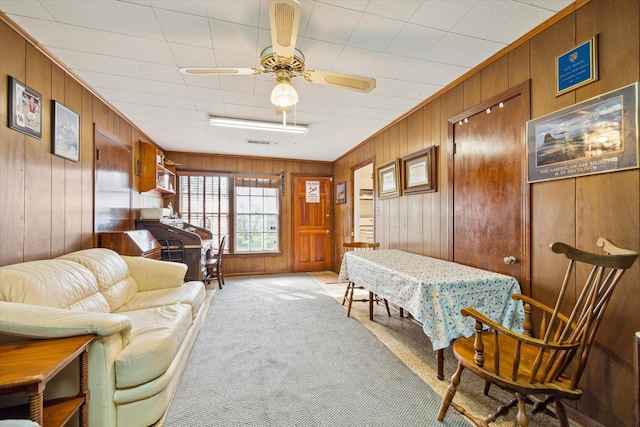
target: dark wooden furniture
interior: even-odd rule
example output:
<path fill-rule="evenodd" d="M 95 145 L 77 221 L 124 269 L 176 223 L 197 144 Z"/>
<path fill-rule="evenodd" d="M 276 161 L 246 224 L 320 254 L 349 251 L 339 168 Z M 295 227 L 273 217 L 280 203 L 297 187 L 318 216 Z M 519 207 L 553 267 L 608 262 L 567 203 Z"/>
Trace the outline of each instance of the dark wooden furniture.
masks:
<path fill-rule="evenodd" d="M 374 300 L 377 304 L 380 300 L 373 292 L 369 292 L 369 298 L 354 299 L 354 289 L 364 289 L 364 287 L 357 285 L 353 281 L 348 281 L 342 304 L 348 303 L 347 314 L 349 318 L 352 305 L 352 302 L 369 302 L 369 314 L 370 320 L 373 320 L 373 306 Z M 376 250 L 380 247 L 380 243 L 376 242 L 343 242 L 343 248 L 347 251 L 372 250 Z M 388 301 L 384 299 L 385 309 L 390 317 L 390 311 Z"/>
<path fill-rule="evenodd" d="M 550 307 L 523 294 L 514 294 L 512 298 L 523 301 L 525 309 L 524 333 L 520 334 L 506 328 L 490 319 L 471 307 L 462 310 L 462 315 L 475 318 L 475 333 L 473 337 L 456 339 L 452 349 L 458 362 L 458 367 L 452 378 L 437 418 L 442 421 L 450 406 L 469 418 L 478 426 L 486 426 L 514 406 L 518 407 L 517 422 L 519 426 L 529 426 L 529 421 L 525 405 L 532 402 L 529 396 L 540 395 L 544 397 L 533 405 L 533 413 L 544 411 L 553 403 L 553 412 L 563 427 L 570 426 L 561 399 L 578 400 L 582 393 L 578 384 L 586 363 L 589 350 L 615 287 L 624 273 L 636 260 L 638 253 L 618 247 L 606 239 L 600 238 L 597 243 L 608 254 L 596 254 L 585 252 L 562 243 L 553 243 L 550 250 L 569 259 L 568 268 L 561 285 L 555 307 Z M 478 419 L 467 413 L 463 407 L 453 402 L 462 372 L 466 368 L 485 381 L 484 393 L 488 394 L 490 385 L 494 384 L 515 394 L 515 400 L 498 408 L 496 413 L 484 419 Z M 586 277 L 585 285 L 573 292 L 579 277 Z M 534 329 L 534 320 L 539 322 Z M 561 312 L 568 307 L 570 311 Z"/>
<path fill-rule="evenodd" d="M 209 284 L 212 279 L 216 277 L 220 290 L 225 283 L 224 280 L 223 264 L 224 252 L 228 235 L 224 235 L 221 240 L 217 253 L 213 254 L 213 249 L 211 246 L 206 252 L 206 259 L 205 263 L 206 271 L 206 275 L 204 281 L 205 283 Z"/>
<path fill-rule="evenodd" d="M 100 234 L 99 247 L 111 249 L 122 255 L 137 256 L 154 259 L 161 259 L 161 245 L 148 230 L 131 230 L 127 231 L 105 232 Z"/>
<path fill-rule="evenodd" d="M 212 244 L 213 236 L 211 232 L 203 228 L 187 223 L 180 219 L 163 219 L 157 220 L 138 219 L 136 222 L 136 229 L 146 229 L 160 242 L 166 240 L 173 242 L 180 240 L 184 249 L 183 262 L 187 265 L 188 269 L 186 274 L 185 281 L 203 281 L 206 274 L 205 260 L 207 250 Z M 169 258 L 176 253 L 170 252 L 178 246 L 174 244 L 166 245 L 161 245 L 161 249 L 162 259 L 176 261 Z"/>
<path fill-rule="evenodd" d="M 30 403 L 22 407 L 3 408 L 0 412 L 0 419 L 17 418 L 28 418 L 44 427 L 62 427 L 78 409 L 80 427 L 88 427 L 88 408 L 87 404 L 89 396 L 88 381 L 88 347 L 94 336 L 89 335 L 55 339 L 15 342 L 0 345 L 0 395 L 22 392 L 26 392 Z M 47 383 L 76 358 L 79 358 L 79 390 L 77 395 L 44 402 L 43 394 Z"/>

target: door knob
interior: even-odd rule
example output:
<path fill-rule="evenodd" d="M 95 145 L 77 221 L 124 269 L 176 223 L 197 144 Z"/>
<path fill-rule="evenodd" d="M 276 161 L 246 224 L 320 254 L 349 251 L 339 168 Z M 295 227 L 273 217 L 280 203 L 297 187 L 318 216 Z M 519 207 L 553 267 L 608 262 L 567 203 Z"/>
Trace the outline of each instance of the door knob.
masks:
<path fill-rule="evenodd" d="M 515 264 L 517 261 L 517 259 L 513 256 L 508 256 L 503 258 L 503 262 L 508 265 L 511 264 Z"/>

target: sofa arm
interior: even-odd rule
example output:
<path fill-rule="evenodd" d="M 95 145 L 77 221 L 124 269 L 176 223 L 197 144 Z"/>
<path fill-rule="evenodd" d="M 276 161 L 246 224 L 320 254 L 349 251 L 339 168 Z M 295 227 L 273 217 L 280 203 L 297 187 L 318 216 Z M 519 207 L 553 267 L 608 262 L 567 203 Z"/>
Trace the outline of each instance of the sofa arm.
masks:
<path fill-rule="evenodd" d="M 131 331 L 131 321 L 127 316 L 118 314 L 78 311 L 19 303 L 0 301 L 0 333 L 35 338 L 51 338 L 93 334 L 100 336 L 107 336 L 120 333 L 122 337 L 123 347 L 128 344 Z"/>
<path fill-rule="evenodd" d="M 187 266 L 183 263 L 155 260 L 141 257 L 125 256 L 121 256 L 129 266 L 131 276 L 137 282 L 138 292 L 177 287 L 182 286 L 187 270 Z"/>

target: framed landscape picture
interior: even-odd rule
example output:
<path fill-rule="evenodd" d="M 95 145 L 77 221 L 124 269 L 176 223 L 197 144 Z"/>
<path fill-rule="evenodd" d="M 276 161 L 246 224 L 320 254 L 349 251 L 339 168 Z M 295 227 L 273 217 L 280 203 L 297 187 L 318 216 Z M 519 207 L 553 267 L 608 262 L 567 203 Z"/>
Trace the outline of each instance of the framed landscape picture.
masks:
<path fill-rule="evenodd" d="M 598 96 L 527 122 L 527 147 L 528 181 L 533 182 L 601 173 L 634 168 L 638 168 L 638 135 L 637 122 L 638 118 L 637 101 L 638 83 Z"/>
<path fill-rule="evenodd" d="M 77 162 L 79 161 L 80 139 L 79 116 L 75 113 L 63 105 L 55 101 L 52 101 L 52 109 L 53 113 L 52 124 L 52 153 L 57 156 Z"/>
<path fill-rule="evenodd" d="M 429 192 L 436 192 L 436 186 L 437 172 L 436 174 L 437 161 L 436 157 L 437 149 L 434 145 L 428 148 L 409 155 L 403 158 L 404 180 L 404 194 L 411 194 Z"/>
<path fill-rule="evenodd" d="M 41 94 L 10 76 L 9 77 L 9 101 L 8 116 L 10 128 L 37 138 L 42 138 L 42 98 Z"/>
<path fill-rule="evenodd" d="M 399 159 L 398 159 L 382 165 L 377 168 L 377 190 L 379 198 L 395 197 L 400 195 L 399 177 L 400 169 Z"/>

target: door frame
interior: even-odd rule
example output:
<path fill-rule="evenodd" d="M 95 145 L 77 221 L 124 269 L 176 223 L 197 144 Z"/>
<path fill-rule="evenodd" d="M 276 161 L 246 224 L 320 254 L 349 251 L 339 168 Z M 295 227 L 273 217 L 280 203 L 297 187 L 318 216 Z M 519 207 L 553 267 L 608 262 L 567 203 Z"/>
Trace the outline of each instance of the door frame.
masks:
<path fill-rule="evenodd" d="M 349 187 L 351 190 L 351 197 L 350 218 L 349 218 L 351 234 L 351 240 L 355 241 L 356 228 L 360 224 L 356 225 L 355 210 L 355 205 L 358 201 L 360 197 L 356 194 L 355 179 L 355 175 L 358 170 L 370 164 L 372 167 L 373 172 L 372 181 L 372 188 L 374 195 L 376 190 L 375 185 L 375 156 L 373 156 L 353 166 L 350 169 L 350 180 Z M 373 223 L 374 241 L 375 239 L 375 218 L 376 198 L 373 196 Z"/>
<path fill-rule="evenodd" d="M 291 270 L 295 271 L 296 260 L 295 247 L 295 228 L 294 230 L 295 219 L 293 216 L 296 208 L 294 207 L 296 194 L 295 191 L 295 182 L 296 178 L 319 178 L 328 179 L 331 183 L 329 191 L 329 197 L 330 215 L 329 228 L 330 232 L 329 253 L 330 261 L 329 265 L 332 266 L 334 257 L 333 248 L 335 243 L 334 230 L 335 209 L 334 202 L 335 197 L 334 178 L 332 174 L 298 173 L 291 173 L 290 195 L 289 204 L 291 207 L 291 221 L 290 238 L 291 256 L 290 260 Z"/>
<path fill-rule="evenodd" d="M 448 168 L 447 172 L 448 188 L 447 198 L 448 214 L 448 260 L 454 261 L 454 210 L 455 206 L 454 199 L 454 165 L 455 143 L 455 132 L 454 125 L 471 116 L 484 112 L 489 108 L 493 108 L 501 102 L 505 102 L 519 96 L 523 113 L 526 120 L 530 120 L 530 79 L 511 88 L 455 116 L 448 119 L 447 154 L 447 162 Z M 524 262 L 522 262 L 522 275 L 520 282 L 523 294 L 531 295 L 531 235 L 530 212 L 530 187 L 527 174 L 527 155 L 526 122 L 521 126 L 521 135 L 522 177 L 521 181 L 522 215 L 521 219 L 522 251 Z"/>

